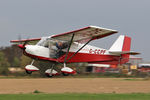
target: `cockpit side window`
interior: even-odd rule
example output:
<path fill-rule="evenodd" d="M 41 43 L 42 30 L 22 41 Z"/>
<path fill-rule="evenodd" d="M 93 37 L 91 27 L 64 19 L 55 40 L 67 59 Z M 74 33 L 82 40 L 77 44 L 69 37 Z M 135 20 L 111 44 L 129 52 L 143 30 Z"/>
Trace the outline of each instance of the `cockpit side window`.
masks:
<path fill-rule="evenodd" d="M 49 54 L 51 58 L 58 58 L 66 53 L 67 49 L 69 45 L 69 42 L 65 41 L 56 40 L 52 38 L 45 37 L 41 37 L 43 38 L 37 43 L 37 45 L 42 46 L 48 48 L 49 48 Z"/>

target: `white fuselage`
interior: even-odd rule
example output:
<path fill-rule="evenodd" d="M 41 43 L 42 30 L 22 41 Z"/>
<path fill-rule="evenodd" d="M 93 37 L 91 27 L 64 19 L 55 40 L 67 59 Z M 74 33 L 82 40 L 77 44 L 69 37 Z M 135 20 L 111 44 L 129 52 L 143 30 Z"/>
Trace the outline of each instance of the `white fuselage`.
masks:
<path fill-rule="evenodd" d="M 26 46 L 25 52 L 32 55 L 37 56 L 49 58 L 52 52 L 51 53 L 51 48 L 46 47 L 37 45 L 26 45 L 25 48 Z M 79 53 L 83 53 L 96 54 L 104 54 L 102 55 L 106 54 L 105 55 L 109 54 L 108 50 L 104 49 L 89 45 L 87 45 L 79 51 Z M 73 43 L 71 46 L 70 50 L 68 51 L 71 52 L 75 52 L 81 48 L 84 44 L 77 43 Z M 62 50 L 65 52 L 67 51 L 67 48 Z M 53 47 L 53 50 L 58 49 L 55 47 Z"/>

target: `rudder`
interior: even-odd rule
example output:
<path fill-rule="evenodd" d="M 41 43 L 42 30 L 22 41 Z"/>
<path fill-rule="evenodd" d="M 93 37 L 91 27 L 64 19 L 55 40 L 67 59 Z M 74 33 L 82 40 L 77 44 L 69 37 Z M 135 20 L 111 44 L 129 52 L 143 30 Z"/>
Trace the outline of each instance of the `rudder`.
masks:
<path fill-rule="evenodd" d="M 120 35 L 116 41 L 114 43 L 109 50 L 111 52 L 119 52 L 126 51 L 130 51 L 131 43 L 131 38 L 127 36 L 121 35 Z"/>

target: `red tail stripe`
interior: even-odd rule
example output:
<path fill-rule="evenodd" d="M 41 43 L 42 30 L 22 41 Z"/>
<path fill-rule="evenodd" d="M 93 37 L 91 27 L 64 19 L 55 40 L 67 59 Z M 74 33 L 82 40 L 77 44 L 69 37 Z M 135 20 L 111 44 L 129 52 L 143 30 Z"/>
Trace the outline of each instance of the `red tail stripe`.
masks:
<path fill-rule="evenodd" d="M 125 35 L 123 46 L 122 51 L 130 51 L 131 42 L 131 38 L 126 36 Z"/>

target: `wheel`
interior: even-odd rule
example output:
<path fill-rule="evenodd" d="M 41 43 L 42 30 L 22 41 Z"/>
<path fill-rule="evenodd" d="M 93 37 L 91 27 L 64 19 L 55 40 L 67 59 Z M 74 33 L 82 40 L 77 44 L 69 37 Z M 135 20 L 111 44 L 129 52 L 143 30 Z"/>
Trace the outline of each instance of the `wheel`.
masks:
<path fill-rule="evenodd" d="M 52 74 L 48 74 L 46 73 L 45 75 L 50 78 L 54 76 Z"/>
<path fill-rule="evenodd" d="M 27 75 L 28 74 L 32 74 L 32 71 L 30 71 L 26 70 Z"/>
<path fill-rule="evenodd" d="M 69 76 L 69 73 L 66 73 L 62 72 L 63 76 Z"/>

